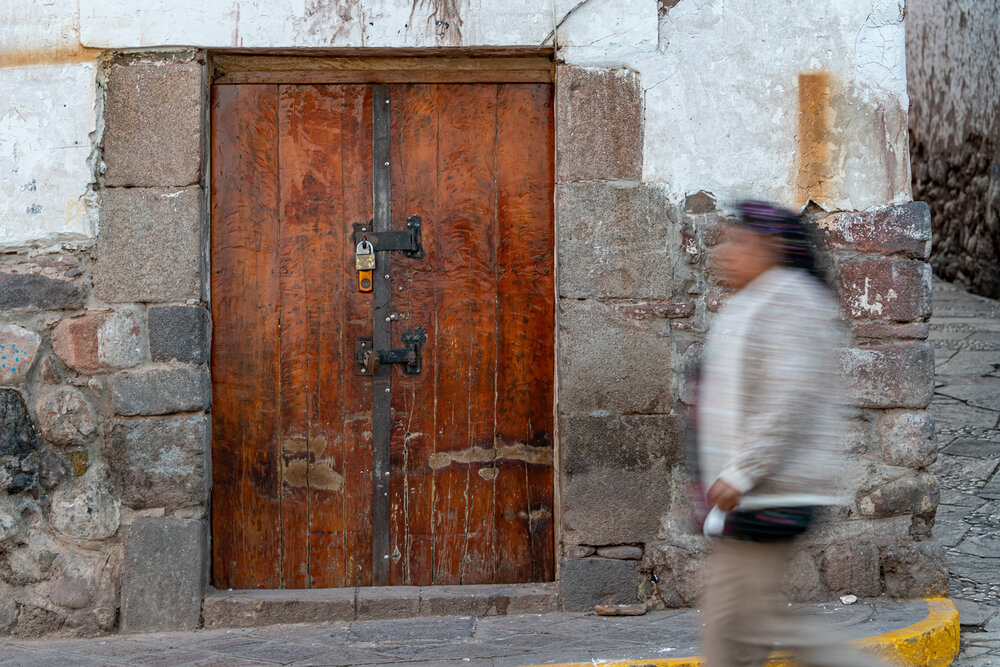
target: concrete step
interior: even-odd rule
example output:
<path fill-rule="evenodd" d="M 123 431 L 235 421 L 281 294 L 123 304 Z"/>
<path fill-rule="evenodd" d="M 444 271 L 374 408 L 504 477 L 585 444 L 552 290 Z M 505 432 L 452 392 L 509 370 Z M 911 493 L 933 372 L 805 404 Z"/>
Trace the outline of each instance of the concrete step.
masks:
<path fill-rule="evenodd" d="M 481 617 L 514 614 L 555 612 L 559 609 L 556 583 L 535 584 L 474 585 L 414 587 L 405 586 L 326 589 L 238 590 L 210 590 L 203 601 L 202 612 L 205 629 L 232 628 L 308 622 L 375 620 L 424 616 L 466 616 Z"/>

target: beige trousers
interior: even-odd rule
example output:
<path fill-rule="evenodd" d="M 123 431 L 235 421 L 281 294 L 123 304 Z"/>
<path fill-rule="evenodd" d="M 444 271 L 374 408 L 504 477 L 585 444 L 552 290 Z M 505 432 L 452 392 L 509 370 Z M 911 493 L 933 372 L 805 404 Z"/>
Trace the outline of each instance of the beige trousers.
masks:
<path fill-rule="evenodd" d="M 836 632 L 790 609 L 780 591 L 782 577 L 790 556 L 791 543 L 757 543 L 723 538 L 715 539 L 709 559 L 708 580 L 702 607 L 705 625 L 703 639 L 707 667 L 763 666 L 775 645 L 780 644 L 779 650 L 791 652 L 803 664 L 819 667 L 863 667 L 885 665 L 872 657 L 858 651 L 838 639 Z"/>

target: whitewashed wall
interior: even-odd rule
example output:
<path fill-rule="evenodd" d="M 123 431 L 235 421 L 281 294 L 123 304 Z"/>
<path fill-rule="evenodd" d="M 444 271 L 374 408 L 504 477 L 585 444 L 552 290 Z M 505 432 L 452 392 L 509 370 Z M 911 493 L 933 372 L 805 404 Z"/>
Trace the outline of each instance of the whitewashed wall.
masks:
<path fill-rule="evenodd" d="M 542 45 L 557 24 L 561 58 L 572 65 L 628 67 L 640 72 L 646 90 L 643 180 L 662 185 L 673 199 L 704 188 L 723 200 L 752 195 L 800 205 L 811 196 L 828 209 L 859 210 L 910 198 L 906 130 L 906 88 L 902 0 L 821 0 L 811 3 L 778 3 L 771 0 L 680 0 L 660 18 L 657 0 L 417 0 L 407 3 L 389 0 L 50 0 L 44 3 L 0 0 L 0 175 L 0 246 L 48 245 L 91 238 L 98 223 L 91 199 L 95 168 L 93 145 L 99 141 L 98 58 L 107 49 L 174 47 L 338 47 Z M 832 75 L 830 154 L 833 176 L 820 195 L 796 189 L 797 169 L 798 74 L 819 71 Z"/>

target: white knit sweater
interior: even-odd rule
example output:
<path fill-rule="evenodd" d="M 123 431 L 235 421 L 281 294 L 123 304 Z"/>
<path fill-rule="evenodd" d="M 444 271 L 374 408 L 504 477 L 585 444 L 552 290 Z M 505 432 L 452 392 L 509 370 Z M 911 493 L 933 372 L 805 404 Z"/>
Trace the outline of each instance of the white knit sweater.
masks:
<path fill-rule="evenodd" d="M 775 268 L 757 278 L 726 302 L 712 326 L 706 345 L 699 403 L 699 461 L 703 483 L 710 485 L 720 478 L 744 493 L 739 509 L 830 504 L 840 501 L 833 493 L 842 461 L 841 442 L 844 434 L 842 390 L 832 351 L 844 341 L 836 325 L 838 310 L 828 291 L 803 271 Z"/>

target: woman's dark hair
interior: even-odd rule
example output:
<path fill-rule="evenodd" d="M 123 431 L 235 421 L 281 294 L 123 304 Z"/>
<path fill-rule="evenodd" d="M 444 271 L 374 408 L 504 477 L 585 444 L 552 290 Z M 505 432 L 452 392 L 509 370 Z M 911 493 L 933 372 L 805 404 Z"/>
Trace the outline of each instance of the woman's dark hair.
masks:
<path fill-rule="evenodd" d="M 773 244 L 779 249 L 781 254 L 780 261 L 783 266 L 803 270 L 815 277 L 822 285 L 827 285 L 826 276 L 819 265 L 813 233 L 805 226 L 802 216 L 792 211 L 768 202 L 752 200 L 747 200 L 738 204 L 740 226 L 770 237 L 774 240 Z"/>

